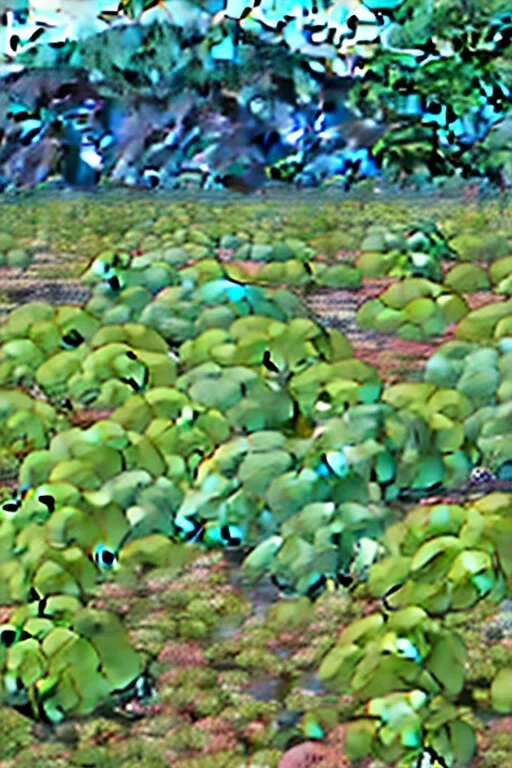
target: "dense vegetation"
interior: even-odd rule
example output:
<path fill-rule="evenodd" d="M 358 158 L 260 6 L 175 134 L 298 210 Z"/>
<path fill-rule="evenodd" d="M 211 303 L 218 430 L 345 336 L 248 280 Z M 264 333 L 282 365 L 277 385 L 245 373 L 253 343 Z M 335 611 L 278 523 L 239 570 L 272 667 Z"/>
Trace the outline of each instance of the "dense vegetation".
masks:
<path fill-rule="evenodd" d="M 327 2 L 201 3 L 169 0 L 164 8 L 137 2 L 122 2 L 117 13 L 103 7 L 102 22 L 95 11 L 85 20 L 74 17 L 72 8 L 59 14 L 40 9 L 28 20 L 23 1 L 13 16 L 5 16 L 0 123 L 3 139 L 0 147 L 1 183 L 5 190 L 51 181 L 82 187 L 110 181 L 122 185 L 172 189 L 190 186 L 251 192 L 274 180 L 299 186 L 333 185 L 347 190 L 354 182 L 445 188 L 470 178 L 483 185 L 510 187 L 510 119 L 512 18 L 508 2 L 373 0 L 349 5 Z"/>
<path fill-rule="evenodd" d="M 495 207 L 448 207 L 424 221 L 415 206 L 349 203 L 277 212 L 272 204 L 210 206 L 123 201 L 32 202 L 30 197 L 15 205 L 3 205 L 6 302 L 15 264 L 12 251 L 26 253 L 25 268 L 37 272 L 40 248 L 56 253 L 93 291 L 83 306 L 34 300 L 6 312 L 1 328 L 0 366 L 3 493 L 0 532 L 2 700 L 23 716 L 41 721 L 82 745 L 71 759 L 107 766 L 138 754 L 143 765 L 277 765 L 284 750 L 312 738 L 325 746 L 327 762 L 339 723 L 343 725 L 344 754 L 354 762 L 369 754 L 395 765 L 414 765 L 420 754 L 438 755 L 448 765 L 466 764 L 474 757 L 480 711 L 510 712 L 510 657 L 498 631 L 486 666 L 479 649 L 478 627 L 510 592 L 511 366 L 509 228 Z M 379 297 L 362 304 L 356 317 L 369 341 L 378 333 L 433 345 L 419 381 L 404 368 L 396 381 L 357 356 L 365 348 L 311 314 L 304 302 L 318 290 L 364 291 L 369 273 L 387 281 Z M 122 745 L 98 746 L 91 729 L 129 712 L 144 714 L 153 737 L 144 747 L 137 739 L 137 726 L 119 725 Z M 22 766 L 40 749 L 49 761 L 60 743 L 41 745 L 17 719 Z M 281 596 L 265 619 L 256 619 L 258 582 Z M 316 669 L 328 691 L 300 694 L 301 678 Z M 232 586 L 218 551 L 244 562 Z M 259 678 L 280 681 L 280 692 L 260 700 Z M 485 303 L 471 310 L 471 296 L 485 288 Z M 435 492 L 444 498 L 413 506 Z"/>

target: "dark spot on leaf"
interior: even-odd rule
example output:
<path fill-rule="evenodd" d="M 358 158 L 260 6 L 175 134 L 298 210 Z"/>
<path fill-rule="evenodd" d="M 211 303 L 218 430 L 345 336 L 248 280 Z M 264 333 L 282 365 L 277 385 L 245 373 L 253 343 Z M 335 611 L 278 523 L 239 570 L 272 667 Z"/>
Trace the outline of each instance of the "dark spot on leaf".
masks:
<path fill-rule="evenodd" d="M 38 500 L 47 507 L 50 513 L 54 512 L 55 506 L 55 498 L 50 495 L 49 495 L 44 494 L 40 496 L 39 495 Z"/>
<path fill-rule="evenodd" d="M 279 373 L 279 370 L 277 366 L 272 362 L 269 349 L 264 352 L 263 359 L 263 365 L 270 371 L 277 373 Z"/>
<path fill-rule="evenodd" d="M 34 139 L 38 136 L 41 131 L 41 127 L 33 128 L 20 138 L 20 143 L 25 146 L 30 145 Z"/>
<path fill-rule="evenodd" d="M 109 285 L 112 290 L 116 291 L 120 290 L 121 285 L 118 277 L 114 275 L 110 278 L 107 281 Z"/>
<path fill-rule="evenodd" d="M 72 95 L 74 91 L 76 86 L 76 82 L 69 82 L 63 84 L 56 90 L 54 94 L 54 98 L 60 100 Z"/>
<path fill-rule="evenodd" d="M 132 377 L 122 377 L 121 376 L 120 381 L 129 385 L 135 392 L 139 392 L 140 388 L 138 382 Z"/>
<path fill-rule="evenodd" d="M 42 27 L 40 27 L 32 34 L 30 38 L 29 38 L 31 42 L 35 42 L 43 35 L 46 30 Z"/>
<path fill-rule="evenodd" d="M 7 502 L 2 505 L 2 509 L 7 512 L 16 512 L 20 507 L 20 503 L 16 501 L 10 501 L 8 502 Z"/>
<path fill-rule="evenodd" d="M 84 340 L 84 338 L 80 332 L 75 329 L 71 329 L 69 332 L 62 337 L 63 342 L 75 348 L 79 346 Z"/>
<path fill-rule="evenodd" d="M 0 642 L 6 647 L 10 647 L 15 643 L 17 635 L 16 631 L 12 629 L 4 629 L 0 631 Z"/>
<path fill-rule="evenodd" d="M 306 592 L 306 596 L 312 599 L 319 597 L 319 595 L 326 585 L 327 581 L 325 574 L 320 574 L 316 580 L 309 586 Z"/>
<path fill-rule="evenodd" d="M 347 574 L 342 573 L 338 573 L 336 578 L 339 585 L 346 588 L 350 586 L 353 581 L 352 577 Z"/>

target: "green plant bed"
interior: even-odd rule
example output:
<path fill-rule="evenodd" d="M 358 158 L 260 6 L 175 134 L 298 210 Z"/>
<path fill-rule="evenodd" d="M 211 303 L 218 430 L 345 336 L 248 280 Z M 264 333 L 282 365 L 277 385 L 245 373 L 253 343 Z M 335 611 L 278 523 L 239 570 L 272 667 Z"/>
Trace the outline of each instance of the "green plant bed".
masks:
<path fill-rule="evenodd" d="M 453 258 L 454 253 L 448 244 L 445 237 L 436 226 L 429 222 L 421 222 L 416 226 L 405 230 L 399 227 L 389 229 L 382 225 L 371 225 L 361 244 L 362 253 L 357 260 L 356 265 L 365 277 L 375 277 L 387 275 L 391 277 L 421 277 L 440 282 L 443 274 L 441 264 L 442 259 Z"/>
<path fill-rule="evenodd" d="M 408 278 L 393 284 L 381 293 L 378 298 L 371 299 L 360 307 L 357 314 L 357 322 L 363 330 L 374 330 L 384 333 L 393 333 L 402 338 L 415 341 L 425 341 L 442 333 L 446 327 L 461 320 L 468 313 L 469 308 L 464 298 L 455 292 L 448 291 L 438 284 L 422 278 Z"/>
<path fill-rule="evenodd" d="M 112 245 L 107 243 L 108 217 L 121 218 L 98 205 L 85 210 L 74 237 L 92 248 L 83 283 L 93 292 L 84 308 L 32 301 L 6 314 L 0 326 L 1 471 L 18 482 L 1 488 L 0 533 L 0 640 L 1 698 L 18 720 L 5 719 L 18 753 L 6 750 L 6 760 L 130 765 L 135 761 L 159 767 L 169 756 L 178 765 L 276 765 L 295 743 L 309 741 L 330 755 L 341 722 L 347 758 L 381 760 L 403 768 L 432 747 L 448 765 L 467 764 L 474 754 L 478 720 L 466 702 L 479 701 L 484 711 L 509 713 L 509 656 L 494 642 L 486 660 L 467 648 L 487 616 L 484 608 L 510 594 L 509 493 L 462 495 L 474 466 L 484 465 L 502 478 L 509 472 L 512 334 L 506 309 L 476 323 L 459 291 L 488 290 L 477 265 L 457 264 L 445 286 L 427 277 L 404 277 L 358 311 L 363 329 L 425 342 L 457 323 L 455 339 L 436 348 L 417 380 L 389 381 L 359 340 L 311 319 L 291 284 L 359 290 L 363 270 L 348 261 L 326 265 L 312 258 L 312 238 L 335 232 L 361 241 L 372 220 L 396 229 L 384 244 L 402 255 L 409 212 L 381 204 L 360 209 L 352 204 L 282 211 L 243 203 L 204 214 L 190 204 L 165 205 L 156 200 L 126 204 Z M 272 259 L 260 264 L 265 286 L 246 278 L 242 265 L 221 263 L 214 255 L 222 237 L 226 248 L 272 244 Z M 70 212 L 64 203 L 50 209 L 56 228 L 44 236 L 65 238 Z M 24 716 L 47 721 L 52 740 L 43 744 Z M 407 494 L 426 500 L 435 494 L 448 498 L 410 509 Z M 506 276 L 499 259 L 488 273 L 493 284 Z M 77 724 L 73 743 L 60 741 L 63 729 Z"/>
<path fill-rule="evenodd" d="M 449 270 L 444 279 L 444 284 L 450 288 L 460 293 L 466 293 L 487 290 L 490 285 L 489 279 L 485 270 L 477 265 L 469 264 L 458 264 Z"/>
<path fill-rule="evenodd" d="M 456 337 L 463 340 L 472 341 L 486 341 L 491 339 L 497 334 L 500 321 L 506 321 L 510 316 L 512 309 L 512 300 L 490 303 L 467 314 L 459 323 L 455 333 Z"/>
<path fill-rule="evenodd" d="M 480 261 L 489 264 L 498 260 L 507 255 L 509 251 L 509 245 L 507 239 L 503 236 L 498 234 L 484 233 L 471 233 L 469 232 L 458 235 L 450 241 L 450 245 L 457 253 L 462 260 L 469 261 Z"/>
<path fill-rule="evenodd" d="M 489 271 L 490 278 L 493 284 L 493 291 L 498 294 L 503 294 L 507 296 L 511 295 L 512 283 L 512 256 L 506 256 L 506 257 L 499 259 L 490 266 Z"/>

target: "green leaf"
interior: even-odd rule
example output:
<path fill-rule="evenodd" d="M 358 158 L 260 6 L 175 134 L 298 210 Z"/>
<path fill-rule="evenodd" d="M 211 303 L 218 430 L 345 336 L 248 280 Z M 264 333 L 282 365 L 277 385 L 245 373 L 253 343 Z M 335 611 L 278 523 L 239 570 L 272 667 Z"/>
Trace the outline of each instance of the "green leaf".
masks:
<path fill-rule="evenodd" d="M 428 488 L 442 482 L 446 474 L 446 470 L 440 456 L 435 455 L 425 455 L 420 458 L 415 468 L 414 480 L 411 488 L 418 489 Z"/>
<path fill-rule="evenodd" d="M 458 555 L 454 561 L 446 577 L 454 582 L 461 582 L 469 576 L 491 568 L 492 562 L 490 555 L 480 550 L 465 550 Z"/>
<path fill-rule="evenodd" d="M 451 536 L 441 536 L 424 543 L 418 550 L 411 560 L 410 569 L 411 574 L 425 582 L 432 582 L 445 575 L 448 570 L 450 565 L 462 548 L 460 541 L 457 537 Z"/>
<path fill-rule="evenodd" d="M 378 634 L 384 623 L 384 619 L 382 615 L 378 614 L 372 614 L 350 624 L 342 633 L 339 640 L 339 646 L 346 646 L 356 642 L 363 645 L 368 639 L 373 637 Z"/>
<path fill-rule="evenodd" d="M 368 579 L 368 584 L 371 594 L 376 597 L 381 597 L 393 586 L 402 583 L 409 573 L 410 558 L 399 555 L 395 555 L 372 565 L 369 570 Z"/>
<path fill-rule="evenodd" d="M 491 695 L 492 705 L 495 711 L 504 714 L 512 713 L 512 668 L 504 668 L 499 671 L 492 682 L 491 689 Z"/>
<path fill-rule="evenodd" d="M 282 537 L 278 536 L 273 536 L 259 544 L 244 560 L 243 567 L 251 577 L 256 577 L 262 573 L 270 569 L 274 561 L 275 557 L 281 546 L 283 541 Z"/>
<path fill-rule="evenodd" d="M 398 632 L 407 632 L 416 627 L 427 620 L 427 615 L 425 611 L 417 606 L 409 606 L 391 614 L 391 615 L 388 621 L 388 629 L 390 630 L 394 629 Z"/>
<path fill-rule="evenodd" d="M 384 304 L 397 310 L 405 308 L 407 304 L 412 301 L 424 297 L 429 297 L 436 298 L 442 292 L 442 288 L 437 284 L 423 278 L 407 278 L 405 280 L 395 283 L 388 288 L 381 294 L 380 299 Z"/>
<path fill-rule="evenodd" d="M 130 684 L 141 672 L 141 662 L 138 655 L 131 646 L 128 636 L 120 618 L 115 614 L 88 608 L 84 608 L 74 616 L 74 628 L 77 633 L 88 640 L 101 658 L 103 672 L 110 685 L 112 690 L 124 688 Z"/>
<path fill-rule="evenodd" d="M 455 696 L 459 694 L 463 687 L 464 683 L 465 672 L 464 668 L 466 656 L 466 649 L 464 643 L 458 636 L 453 633 L 448 633 L 436 643 L 431 653 L 426 662 L 427 669 L 434 674 L 436 679 L 441 685 L 448 696 Z"/>
<path fill-rule="evenodd" d="M 372 720 L 362 719 L 350 722 L 346 726 L 346 737 L 344 749 L 346 755 L 349 760 L 359 760 L 371 754 L 372 750 L 372 744 L 376 731 L 376 723 Z"/>
<path fill-rule="evenodd" d="M 313 603 L 306 597 L 301 597 L 296 599 L 279 602 L 271 608 L 268 618 L 278 629 L 295 629 L 308 624 L 310 622 L 313 612 Z"/>
<path fill-rule="evenodd" d="M 469 763 L 476 754 L 477 746 L 476 736 L 472 727 L 468 724 L 460 720 L 456 720 L 449 723 L 448 727 L 454 755 L 456 762 L 462 765 Z"/>

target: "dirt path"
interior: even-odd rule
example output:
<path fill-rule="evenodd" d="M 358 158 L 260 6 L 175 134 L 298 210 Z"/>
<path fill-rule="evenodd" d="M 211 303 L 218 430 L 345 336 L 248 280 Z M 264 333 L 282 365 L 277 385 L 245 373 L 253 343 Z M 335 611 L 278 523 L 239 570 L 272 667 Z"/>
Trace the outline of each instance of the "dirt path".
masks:
<path fill-rule="evenodd" d="M 64 254 L 58 254 L 47 252 L 38 252 L 33 257 L 32 264 L 25 270 L 9 267 L 0 267 L 0 290 L 3 295 L 3 300 L 0 304 L 0 316 L 4 315 L 22 304 L 32 301 L 47 301 L 52 304 L 73 304 L 82 305 L 87 301 L 91 294 L 90 288 L 82 284 L 78 278 L 65 276 L 70 270 L 70 259 Z M 52 270 L 57 274 L 61 273 L 63 277 L 49 276 L 43 276 L 47 270 Z"/>

